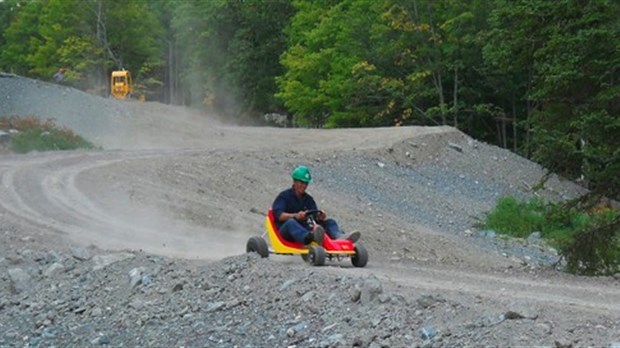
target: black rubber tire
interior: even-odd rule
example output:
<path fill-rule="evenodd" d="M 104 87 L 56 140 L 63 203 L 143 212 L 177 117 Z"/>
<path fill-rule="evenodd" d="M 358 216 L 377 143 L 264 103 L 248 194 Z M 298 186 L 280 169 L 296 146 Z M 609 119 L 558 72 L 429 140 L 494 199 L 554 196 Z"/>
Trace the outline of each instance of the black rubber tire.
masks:
<path fill-rule="evenodd" d="M 309 258 L 309 254 L 301 254 L 301 258 L 302 258 L 304 262 L 306 262 L 310 263 Z"/>
<path fill-rule="evenodd" d="M 368 253 L 366 249 L 363 245 L 359 244 L 355 245 L 355 255 L 352 256 L 351 259 L 353 266 L 358 267 L 365 267 L 368 261 Z"/>
<path fill-rule="evenodd" d="M 259 254 L 262 258 L 266 258 L 269 256 L 269 252 L 268 247 L 266 242 L 263 238 L 256 236 L 252 236 L 248 241 L 246 247 L 246 252 L 255 252 Z"/>
<path fill-rule="evenodd" d="M 326 257 L 326 253 L 324 248 L 321 246 L 316 245 L 312 245 L 309 249 L 308 258 L 308 262 L 313 265 L 316 266 L 321 266 L 325 264 Z"/>

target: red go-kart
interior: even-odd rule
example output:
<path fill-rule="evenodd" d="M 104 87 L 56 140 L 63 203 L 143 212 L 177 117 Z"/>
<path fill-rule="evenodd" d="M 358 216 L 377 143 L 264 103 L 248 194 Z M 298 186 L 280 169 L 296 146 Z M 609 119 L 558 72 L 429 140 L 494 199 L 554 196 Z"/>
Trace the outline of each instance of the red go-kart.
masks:
<path fill-rule="evenodd" d="M 309 245 L 285 240 L 278 231 L 272 209 L 269 209 L 265 222 L 265 231 L 262 236 L 254 236 L 249 239 L 246 246 L 246 252 L 256 252 L 264 258 L 268 257 L 270 253 L 278 255 L 293 255 L 300 254 L 304 261 L 316 266 L 324 265 L 326 260 L 350 258 L 354 267 L 365 267 L 368 261 L 368 252 L 360 243 L 354 243 L 349 240 L 339 240 L 331 239 L 326 232 L 322 245 L 313 242 Z M 316 225 L 316 216 L 320 210 L 312 210 L 306 212 L 311 226 Z M 268 237 L 271 247 L 269 248 L 264 238 L 265 232 Z"/>

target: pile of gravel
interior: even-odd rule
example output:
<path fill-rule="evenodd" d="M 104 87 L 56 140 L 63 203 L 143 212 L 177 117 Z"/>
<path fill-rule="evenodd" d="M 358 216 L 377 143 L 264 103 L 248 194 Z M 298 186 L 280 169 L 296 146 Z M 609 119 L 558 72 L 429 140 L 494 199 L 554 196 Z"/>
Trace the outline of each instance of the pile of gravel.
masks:
<path fill-rule="evenodd" d="M 580 186 L 552 175 L 541 190 L 533 191 L 532 187 L 540 183 L 546 173 L 543 168 L 507 150 L 486 144 L 481 144 L 460 132 L 451 132 L 441 138 L 434 135 L 420 137 L 397 144 L 385 150 L 373 151 L 353 151 L 348 155 L 316 161 L 313 165 L 320 184 L 330 192 L 337 192 L 364 208 L 369 207 L 396 216 L 408 225 L 419 224 L 436 230 L 467 237 L 474 243 L 504 256 L 513 258 L 519 263 L 533 267 L 562 266 L 558 251 L 547 246 L 536 231 L 527 240 L 502 237 L 493 230 L 480 230 L 475 226 L 484 221 L 486 212 L 491 211 L 500 198 L 510 196 L 525 201 L 538 197 L 555 201 L 563 201 L 577 197 L 586 191 Z"/>
<path fill-rule="evenodd" d="M 0 299 L 0 346 L 48 347 L 57 346 L 191 346 L 262 347 L 267 346 L 358 347 L 424 347 L 541 345 L 570 346 L 574 342 L 581 346 L 600 345 L 613 339 L 589 328 L 595 325 L 610 325 L 603 322 L 558 331 L 549 319 L 541 320 L 542 312 L 538 307 L 516 302 L 498 303 L 493 311 L 475 305 L 480 299 L 456 300 L 432 293 L 407 293 L 405 288 L 381 281 L 374 276 L 344 275 L 302 265 L 289 265 L 248 254 L 230 257 L 214 263 L 192 262 L 132 252 L 105 253 L 93 248 L 75 248 L 65 251 L 22 249 L 0 256 L 0 287 L 12 289 Z"/>
<path fill-rule="evenodd" d="M 125 104 L 110 98 L 101 98 L 69 87 L 26 78 L 10 74 L 0 73 L 0 117 L 23 117 L 30 116 L 42 120 L 52 120 L 59 127 L 68 128 L 97 145 L 105 144 L 105 138 L 123 129 L 123 119 L 128 117 L 129 113 Z"/>

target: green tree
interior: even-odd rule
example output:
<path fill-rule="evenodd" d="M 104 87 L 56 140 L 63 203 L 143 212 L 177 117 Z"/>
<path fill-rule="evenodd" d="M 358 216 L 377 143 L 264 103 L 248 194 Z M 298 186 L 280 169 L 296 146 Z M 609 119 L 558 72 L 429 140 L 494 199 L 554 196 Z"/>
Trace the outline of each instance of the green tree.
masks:
<path fill-rule="evenodd" d="M 543 1 L 505 1 L 501 0 L 492 16 L 491 29 L 485 57 L 490 65 L 505 70 L 506 91 L 511 89 L 525 110 L 525 124 L 532 134 L 527 151 L 547 169 L 570 179 L 581 179 L 591 190 L 588 194 L 564 204 L 560 215 L 566 220 L 575 214 L 588 213 L 606 197 L 620 199 L 620 88 L 618 84 L 620 53 L 617 37 L 620 33 L 616 14 L 620 9 L 620 3 L 613 1 L 579 2 L 567 0 L 551 2 Z M 612 214 L 608 219 L 597 219 L 575 231 L 561 246 L 561 251 L 568 261 L 570 269 L 575 272 L 593 274 L 615 271 L 619 262 L 617 252 L 618 239 L 620 235 L 620 216 Z"/>
<path fill-rule="evenodd" d="M 4 33 L 8 26 L 12 22 L 19 7 L 19 0 L 5 0 L 0 2 L 0 49 L 4 45 L 6 41 L 4 37 Z"/>
<path fill-rule="evenodd" d="M 0 67 L 5 70 L 22 75 L 28 75 L 32 67 L 29 61 L 29 56 L 33 50 L 31 47 L 40 45 L 43 38 L 38 32 L 40 20 L 40 14 L 44 7 L 41 2 L 29 2 L 16 7 L 9 7 L 10 14 L 5 14 L 11 18 L 11 22 L 6 28 L 3 33 L 4 44 L 0 53 Z"/>
<path fill-rule="evenodd" d="M 85 89 L 95 86 L 106 89 L 108 69 L 124 67 L 136 72 L 139 80 L 152 75 L 152 68 L 161 65 L 159 44 L 156 40 L 160 29 L 159 23 L 148 8 L 146 0 L 136 0 L 129 2 L 114 0 L 34 0 L 21 2 L 10 24 L 4 33 L 5 42 L 0 58 L 0 67 L 27 76 L 49 78 L 59 67 L 68 68 L 67 81 Z"/>
<path fill-rule="evenodd" d="M 292 111 L 298 124 L 317 127 L 328 126 L 357 126 L 382 123 L 374 119 L 379 110 L 368 106 L 368 100 L 375 98 L 375 91 L 381 83 L 380 77 L 376 74 L 376 66 L 369 62 L 368 56 L 372 51 L 372 41 L 369 29 L 379 18 L 382 1 L 321 1 L 315 2 L 295 1 L 297 12 L 290 27 L 285 30 L 289 38 L 289 48 L 282 56 L 281 61 L 285 68 L 285 73 L 277 79 L 279 90 L 277 97 L 283 100 L 288 109 Z M 384 103 L 380 100 L 374 99 L 371 104 L 381 108 Z"/>
<path fill-rule="evenodd" d="M 287 33 L 289 37 L 289 48 L 281 60 L 287 71 L 278 80 L 280 89 L 278 95 L 300 120 L 312 125 L 341 126 L 381 126 L 399 124 L 448 124 L 449 115 L 454 126 L 458 126 L 459 111 L 472 102 L 479 103 L 479 100 L 458 99 L 463 84 L 461 76 L 477 76 L 474 69 L 482 63 L 481 55 L 475 53 L 479 43 L 474 40 L 475 32 L 483 28 L 486 8 L 480 1 L 403 1 L 393 0 L 371 1 L 350 1 L 295 2 L 297 12 Z M 474 84 L 469 81 L 469 96 L 478 97 L 473 91 Z"/>
<path fill-rule="evenodd" d="M 532 133 L 532 142 L 529 148 L 535 159 L 551 170 L 573 179 L 583 177 L 594 187 L 613 197 L 618 196 L 618 150 L 620 146 L 620 128 L 617 121 L 620 110 L 620 90 L 618 83 L 620 52 L 616 38 L 620 33 L 620 26 L 614 13 L 620 9 L 620 4 L 613 1 L 600 1 L 581 4 L 568 0 L 552 2 L 542 1 L 500 1 L 491 17 L 493 28 L 490 32 L 488 45 L 485 49 L 485 58 L 489 64 L 506 73 L 504 90 L 518 96 L 526 115 L 524 120 Z"/>

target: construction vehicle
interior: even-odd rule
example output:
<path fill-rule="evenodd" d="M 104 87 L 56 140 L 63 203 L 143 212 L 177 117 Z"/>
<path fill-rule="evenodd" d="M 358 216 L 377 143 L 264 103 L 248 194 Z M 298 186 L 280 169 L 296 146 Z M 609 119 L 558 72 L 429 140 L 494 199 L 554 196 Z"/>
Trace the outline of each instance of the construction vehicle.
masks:
<path fill-rule="evenodd" d="M 122 100 L 130 98 L 133 92 L 133 83 L 130 72 L 123 69 L 119 71 L 113 71 L 111 75 L 111 95 L 117 99 Z"/>

